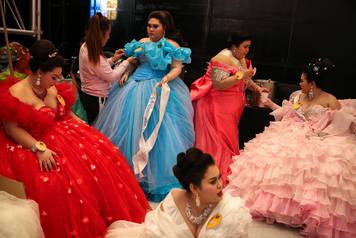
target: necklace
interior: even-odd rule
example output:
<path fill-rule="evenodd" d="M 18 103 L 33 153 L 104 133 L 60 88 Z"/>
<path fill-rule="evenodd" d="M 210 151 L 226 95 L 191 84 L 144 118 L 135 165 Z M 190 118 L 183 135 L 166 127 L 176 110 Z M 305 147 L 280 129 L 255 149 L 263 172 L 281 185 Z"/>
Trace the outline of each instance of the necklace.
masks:
<path fill-rule="evenodd" d="M 31 86 L 31 88 L 33 92 L 36 96 L 37 97 L 41 99 L 42 100 L 46 97 L 47 93 L 47 91 L 48 90 L 44 89 L 41 91 L 37 92 L 37 91 L 34 86 Z"/>
<path fill-rule="evenodd" d="M 188 203 L 187 202 L 185 209 L 185 213 L 189 221 L 194 224 L 199 225 L 204 221 L 211 212 L 213 208 L 213 205 L 211 204 L 207 205 L 209 206 L 203 210 L 202 214 L 198 216 L 194 216 L 192 213 L 191 209 L 191 205 Z"/>

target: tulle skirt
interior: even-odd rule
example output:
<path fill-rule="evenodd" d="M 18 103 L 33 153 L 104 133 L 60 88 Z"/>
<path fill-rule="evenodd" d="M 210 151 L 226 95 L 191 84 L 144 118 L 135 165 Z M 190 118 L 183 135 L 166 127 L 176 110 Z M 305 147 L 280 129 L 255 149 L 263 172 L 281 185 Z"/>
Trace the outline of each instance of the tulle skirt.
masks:
<path fill-rule="evenodd" d="M 154 146 L 149 155 L 148 163 L 143 172 L 144 176 L 138 179 L 149 200 L 158 201 L 162 200 L 169 191 L 174 187 L 179 187 L 179 183 L 173 174 L 172 168 L 176 161 L 176 155 L 194 145 L 193 110 L 188 89 L 181 79 L 177 78 L 169 82 L 170 92 L 165 114 Z M 121 87 L 117 84 L 114 85 L 110 93 L 104 109 L 96 122 L 95 127 L 105 134 L 113 143 L 117 145 L 125 156 L 132 168 L 133 167 L 132 156 L 138 152 L 144 112 L 155 84 L 161 81 L 164 71 L 153 71 L 146 68 L 137 70 L 129 79 L 125 86 Z M 161 88 L 158 86 L 157 99 L 150 119 L 144 134 L 145 140 L 151 134 L 159 119 L 159 106 L 160 102 Z"/>

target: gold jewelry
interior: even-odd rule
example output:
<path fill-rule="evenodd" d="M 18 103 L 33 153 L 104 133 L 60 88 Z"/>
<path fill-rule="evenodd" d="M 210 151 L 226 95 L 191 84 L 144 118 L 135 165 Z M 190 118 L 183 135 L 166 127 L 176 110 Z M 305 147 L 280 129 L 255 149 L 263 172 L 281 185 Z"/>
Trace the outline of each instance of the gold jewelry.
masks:
<path fill-rule="evenodd" d="M 243 77 L 243 72 L 242 71 L 238 71 L 235 75 L 236 80 L 241 80 Z"/>
<path fill-rule="evenodd" d="M 46 151 L 47 148 L 45 143 L 41 141 L 38 141 L 36 142 L 32 145 L 31 150 L 33 152 L 38 152 L 36 151 L 42 152 Z"/>
<path fill-rule="evenodd" d="M 64 98 L 60 95 L 59 94 L 56 96 L 59 103 L 63 106 L 67 105 L 66 104 Z"/>

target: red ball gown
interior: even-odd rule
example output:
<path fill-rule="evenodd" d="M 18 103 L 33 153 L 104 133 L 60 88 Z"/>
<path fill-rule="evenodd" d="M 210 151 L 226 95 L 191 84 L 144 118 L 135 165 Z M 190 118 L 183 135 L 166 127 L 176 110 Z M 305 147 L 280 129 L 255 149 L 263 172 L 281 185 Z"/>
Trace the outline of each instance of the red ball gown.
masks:
<path fill-rule="evenodd" d="M 39 205 L 40 219 L 46 237 L 53 238 L 78 237 L 82 238 L 89 237 L 103 237 L 109 224 L 117 220 L 127 220 L 137 222 L 142 222 L 149 207 L 148 203 L 129 166 L 117 147 L 116 147 L 98 131 L 84 123 L 74 118 L 70 115 L 72 105 L 75 99 L 75 92 L 71 86 L 67 84 L 56 85 L 58 92 L 64 99 L 55 109 L 45 106 L 37 110 L 11 95 L 9 89 L 17 81 L 11 78 L 0 85 L 0 121 L 12 121 L 31 134 L 35 139 L 45 142 L 48 148 L 52 150 L 58 155 L 54 157 L 58 164 L 58 168 L 51 172 L 40 171 L 39 161 L 35 153 L 17 144 L 5 134 L 4 128 L 0 124 L 0 174 L 15 179 L 24 183 L 27 197 L 36 201 Z"/>

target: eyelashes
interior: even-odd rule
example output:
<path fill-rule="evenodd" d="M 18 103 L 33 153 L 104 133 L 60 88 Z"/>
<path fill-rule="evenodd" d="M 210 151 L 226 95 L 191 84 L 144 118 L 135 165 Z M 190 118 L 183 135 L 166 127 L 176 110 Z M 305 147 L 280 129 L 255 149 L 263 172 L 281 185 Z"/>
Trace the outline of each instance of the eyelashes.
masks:
<path fill-rule="evenodd" d="M 156 29 L 160 26 L 158 25 L 150 25 L 148 24 L 147 26 L 148 28 L 152 28 Z"/>

